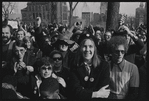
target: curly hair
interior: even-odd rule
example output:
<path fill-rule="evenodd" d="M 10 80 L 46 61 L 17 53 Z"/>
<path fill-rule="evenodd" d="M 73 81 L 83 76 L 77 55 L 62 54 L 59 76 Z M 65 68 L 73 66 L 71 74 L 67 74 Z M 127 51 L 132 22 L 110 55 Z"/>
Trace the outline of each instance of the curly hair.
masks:
<path fill-rule="evenodd" d="M 109 43 L 109 47 L 111 52 L 118 46 L 120 45 L 124 45 L 125 50 L 125 54 L 127 52 L 128 48 L 128 43 L 126 38 L 122 36 L 118 35 L 120 36 L 114 36 L 110 39 Z"/>

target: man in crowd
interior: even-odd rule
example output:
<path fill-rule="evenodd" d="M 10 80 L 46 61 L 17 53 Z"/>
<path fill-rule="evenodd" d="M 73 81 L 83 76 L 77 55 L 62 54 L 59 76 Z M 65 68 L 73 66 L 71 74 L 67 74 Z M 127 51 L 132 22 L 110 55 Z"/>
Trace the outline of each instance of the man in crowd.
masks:
<path fill-rule="evenodd" d="M 8 70 L 7 72 L 7 67 L 10 67 L 6 65 L 9 64 L 12 58 L 12 50 L 14 42 L 14 41 L 11 40 L 12 32 L 13 29 L 12 28 L 10 25 L 3 25 L 2 28 L 2 68 L 3 70 L 2 77 L 6 75 L 4 74 L 10 71 Z"/>
<path fill-rule="evenodd" d="M 110 94 L 109 98 L 112 99 L 136 99 L 138 95 L 139 81 L 139 74 L 138 69 L 136 65 L 124 59 L 124 56 L 128 49 L 128 44 L 126 38 L 125 38 L 122 36 L 113 36 L 110 41 L 110 49 L 112 52 L 112 59 L 110 63 L 111 66 L 110 71 Z"/>

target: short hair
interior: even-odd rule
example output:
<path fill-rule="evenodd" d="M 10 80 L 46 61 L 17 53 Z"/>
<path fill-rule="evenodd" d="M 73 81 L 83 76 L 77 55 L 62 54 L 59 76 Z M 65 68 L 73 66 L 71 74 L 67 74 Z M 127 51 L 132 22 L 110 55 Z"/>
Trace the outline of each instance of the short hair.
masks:
<path fill-rule="evenodd" d="M 57 90 L 59 89 L 59 84 L 57 80 L 57 79 L 50 77 L 49 78 L 45 78 L 42 82 L 39 88 L 41 93 L 43 91 L 48 91 L 49 93 L 53 93 Z"/>
<path fill-rule="evenodd" d="M 54 63 L 53 62 L 49 60 L 49 57 L 43 57 L 41 58 L 37 61 L 36 61 L 34 65 L 36 69 L 37 67 L 38 69 L 38 70 L 44 65 L 52 67 L 53 70 L 53 67 Z"/>
<path fill-rule="evenodd" d="M 110 39 L 109 44 L 110 51 L 112 52 L 113 50 L 114 49 L 118 46 L 120 45 L 124 45 L 125 50 L 125 54 L 127 52 L 128 48 L 128 43 L 126 38 L 122 36 L 118 35 L 120 36 L 114 36 Z"/>
<path fill-rule="evenodd" d="M 8 27 L 10 30 L 11 36 L 13 33 L 13 29 L 11 25 L 3 25 L 2 28 L 4 28 Z"/>
<path fill-rule="evenodd" d="M 16 40 L 14 44 L 14 48 L 15 46 L 22 47 L 26 48 L 26 47 L 25 43 L 21 40 Z"/>

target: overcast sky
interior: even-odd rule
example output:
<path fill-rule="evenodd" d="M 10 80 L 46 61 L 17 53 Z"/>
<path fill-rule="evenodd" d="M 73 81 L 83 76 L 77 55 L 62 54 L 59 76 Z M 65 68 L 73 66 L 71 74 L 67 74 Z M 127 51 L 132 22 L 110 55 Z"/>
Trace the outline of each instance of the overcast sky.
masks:
<path fill-rule="evenodd" d="M 92 12 L 100 13 L 100 2 L 87 2 L 87 5 L 84 4 L 84 2 L 82 2 L 78 3 L 78 4 L 75 11 L 74 10 L 74 15 L 81 17 L 81 12 L 85 10 Z M 120 5 L 120 13 L 122 14 L 126 14 L 130 16 L 135 16 L 135 10 L 138 6 L 139 8 L 140 2 L 121 2 Z M 26 7 L 27 2 L 18 2 L 19 4 L 18 3 L 18 8 L 19 14 L 21 9 Z"/>

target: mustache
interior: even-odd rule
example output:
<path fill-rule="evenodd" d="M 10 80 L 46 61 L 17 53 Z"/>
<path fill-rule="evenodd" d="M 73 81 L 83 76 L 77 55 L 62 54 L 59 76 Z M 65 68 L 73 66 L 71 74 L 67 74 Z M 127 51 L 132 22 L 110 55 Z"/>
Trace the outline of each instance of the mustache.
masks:
<path fill-rule="evenodd" d="M 3 36 L 2 38 L 9 38 L 7 36 Z"/>

